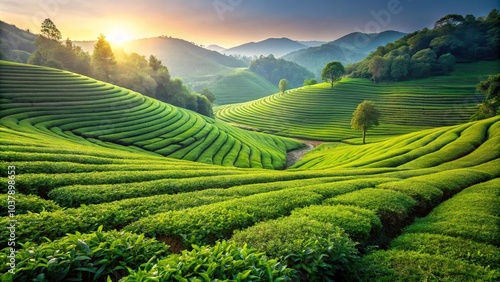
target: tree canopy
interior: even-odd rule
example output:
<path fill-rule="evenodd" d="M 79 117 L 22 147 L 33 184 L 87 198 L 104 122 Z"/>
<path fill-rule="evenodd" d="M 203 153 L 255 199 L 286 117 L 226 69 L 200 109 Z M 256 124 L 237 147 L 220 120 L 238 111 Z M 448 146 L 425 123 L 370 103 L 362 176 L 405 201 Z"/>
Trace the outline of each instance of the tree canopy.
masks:
<path fill-rule="evenodd" d="M 363 144 L 366 144 L 366 132 L 374 126 L 379 126 L 379 121 L 380 113 L 373 102 L 368 100 L 364 100 L 363 102 L 359 104 L 354 112 L 352 117 L 351 124 L 352 129 L 359 130 L 363 130 Z"/>
<path fill-rule="evenodd" d="M 487 80 L 481 81 L 477 86 L 477 90 L 481 92 L 485 95 L 485 99 L 482 104 L 478 105 L 478 109 L 476 112 L 471 118 L 471 120 L 478 120 L 487 118 L 492 117 L 496 115 L 500 115 L 500 73 L 495 75 L 489 76 Z"/>
<path fill-rule="evenodd" d="M 288 81 L 291 88 L 299 87 L 303 85 L 304 80 L 309 78 L 314 77 L 314 74 L 305 68 L 295 63 L 287 61 L 283 59 L 276 59 L 272 54 L 266 57 L 262 56 L 259 58 L 251 62 L 249 67 L 251 71 L 256 73 L 262 76 L 274 84 L 277 85 L 282 78 L 286 78 Z"/>
<path fill-rule="evenodd" d="M 114 54 L 110 45 L 106 40 L 105 36 L 102 33 L 98 38 L 98 39 L 94 46 L 94 51 L 92 57 L 93 62 L 95 66 L 95 71 L 94 75 L 99 78 L 109 80 L 112 66 L 116 64 Z"/>
<path fill-rule="evenodd" d="M 282 94 L 283 93 L 287 90 L 287 88 L 289 83 L 288 80 L 283 78 L 283 79 L 280 80 L 278 86 Z"/>
<path fill-rule="evenodd" d="M 323 68 L 321 76 L 322 80 L 326 82 L 330 82 L 331 84 L 332 89 L 333 87 L 335 82 L 336 82 L 340 81 L 345 72 L 344 66 L 340 62 L 336 61 L 328 63 L 324 68 Z"/>

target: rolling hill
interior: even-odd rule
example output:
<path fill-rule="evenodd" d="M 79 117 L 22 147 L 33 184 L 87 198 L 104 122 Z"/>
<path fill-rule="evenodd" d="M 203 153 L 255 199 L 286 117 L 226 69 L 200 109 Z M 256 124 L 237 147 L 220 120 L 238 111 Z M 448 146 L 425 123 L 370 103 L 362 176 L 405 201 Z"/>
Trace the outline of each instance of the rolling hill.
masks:
<path fill-rule="evenodd" d="M 59 70 L 0 61 L 0 162 L 8 193 L 15 191 L 15 213 L 16 269 L 9 273 L 11 249 L 5 248 L 0 252 L 2 280 L 24 281 L 43 278 L 54 281 L 75 279 L 136 281 L 142 279 L 168 279 L 169 275 L 210 280 L 249 276 L 258 281 L 273 281 L 280 278 L 298 281 L 324 275 L 332 279 L 342 277 L 368 277 L 363 281 L 416 279 L 459 280 L 464 274 L 472 280 L 495 281 L 500 277 L 498 251 L 500 241 L 498 224 L 500 161 L 499 151 L 500 118 L 410 133 L 366 146 L 342 144 L 338 149 L 329 144 L 318 148 L 294 168 L 283 171 L 263 169 L 268 164 L 281 164 L 286 150 L 300 146 L 299 142 L 264 134 L 247 132 L 156 101 L 125 89 Z M 442 90 L 443 85 L 432 81 L 439 98 L 471 97 L 456 84 L 458 76 L 466 85 L 488 68 L 488 63 L 476 64 L 473 74 L 457 72 L 449 79 L 455 83 Z M 442 109 L 436 104 L 420 104 L 414 111 L 427 109 L 429 126 L 437 126 L 440 121 L 431 121 L 433 112 Z M 0 232 L 0 245 L 7 247 L 12 230 L 4 227 Z M 330 252 L 319 260 L 295 260 L 304 253 L 320 254 Z M 3 209 L 0 225 L 12 226 L 11 210 Z M 393 108 L 412 106 L 399 95 L 393 95 Z M 370 86 L 364 82 L 347 81 L 362 91 Z M 328 95 L 336 95 L 320 84 L 313 88 Z M 380 88 L 373 95 L 390 96 Z M 289 117 L 284 113 L 276 113 L 285 123 Z M 260 121 L 270 118 L 259 112 Z M 226 166 L 214 165 L 220 158 Z M 399 113 L 394 112 L 392 118 L 397 121 Z M 233 167 L 239 163 L 251 168 Z M 384 86 L 390 94 L 391 85 Z"/>
<path fill-rule="evenodd" d="M 193 112 L 169 105 L 128 90 L 71 73 L 52 69 L 27 65 L 9 63 L 3 61 L 0 65 L 2 76 L 1 80 L 2 110 L 1 117 L 10 128 L 29 131 L 41 130 L 47 134 L 85 143 L 95 143 L 107 147 L 156 155 L 222 165 L 249 167 L 283 168 L 286 162 L 286 151 L 295 148 L 301 144 L 294 141 L 274 138 L 233 128 L 215 120 L 198 115 Z"/>
<path fill-rule="evenodd" d="M 373 34 L 368 34 L 357 32 L 351 33 L 331 42 L 318 46 L 296 51 L 283 56 L 283 59 L 294 62 L 310 70 L 320 79 L 321 71 L 328 62 L 335 61 L 339 61 L 345 65 L 363 60 L 370 52 L 375 51 L 378 46 L 382 46 L 395 41 L 406 34 L 395 31 L 384 31 L 384 32 Z"/>
<path fill-rule="evenodd" d="M 330 85 L 325 83 L 291 90 L 283 94 L 278 94 L 246 103 L 216 107 L 216 117 L 230 123 L 254 128 L 262 131 L 290 137 L 329 141 L 349 140 L 358 142 L 360 134 L 350 128 L 350 120 L 357 105 L 364 100 L 373 100 L 381 113 L 380 125 L 367 134 L 372 141 L 387 137 L 434 127 L 459 124 L 468 121 L 477 106 L 485 97 L 475 91 L 476 84 L 490 74 L 498 72 L 498 61 L 492 61 L 469 64 L 460 64 L 451 75 L 401 82 L 374 83 L 367 79 L 359 79 L 345 78 L 331 89 Z"/>
<path fill-rule="evenodd" d="M 262 41 L 246 43 L 241 45 L 224 50 L 224 53 L 230 55 L 235 54 L 252 57 L 257 56 L 267 56 L 271 54 L 276 57 L 280 57 L 294 51 L 295 51 L 309 47 L 306 45 L 298 42 L 287 38 L 270 38 Z"/>

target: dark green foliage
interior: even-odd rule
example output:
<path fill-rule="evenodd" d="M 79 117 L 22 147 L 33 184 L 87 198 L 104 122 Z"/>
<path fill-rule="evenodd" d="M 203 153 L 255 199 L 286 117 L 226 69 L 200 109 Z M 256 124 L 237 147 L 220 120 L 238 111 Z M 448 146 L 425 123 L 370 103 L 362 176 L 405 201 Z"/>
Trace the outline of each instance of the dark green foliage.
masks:
<path fill-rule="evenodd" d="M 310 78 L 312 79 L 308 79 L 304 80 L 303 86 L 307 86 L 314 85 L 318 83 L 316 79 L 314 78 Z"/>
<path fill-rule="evenodd" d="M 480 104 L 478 109 L 475 114 L 471 118 L 471 120 L 478 120 L 487 118 L 492 117 L 496 115 L 500 115 L 500 73 L 498 74 L 489 76 L 487 80 L 483 80 L 477 85 L 477 89 L 485 95 L 485 100 Z"/>
<path fill-rule="evenodd" d="M 262 76 L 268 80 L 275 85 L 278 85 L 279 81 L 283 78 L 287 79 L 291 88 L 296 88 L 302 86 L 305 79 L 312 77 L 315 75 L 305 68 L 295 63 L 287 61 L 283 59 L 276 59 L 272 54 L 267 57 L 260 56 L 260 58 L 255 60 L 250 63 L 250 70 Z"/>
<path fill-rule="evenodd" d="M 261 281 L 293 281 L 296 277 L 296 272 L 277 260 L 268 258 L 254 248 L 247 248 L 245 244 L 241 246 L 223 241 L 217 243 L 213 246 L 199 246 L 193 245 L 192 251 L 184 251 L 179 255 L 171 255 L 153 264 L 151 263 L 140 269 L 132 272 L 129 276 L 123 278 L 121 281 L 127 282 L 154 281 Z"/>
<path fill-rule="evenodd" d="M 168 256 L 168 246 L 153 239 L 147 239 L 142 235 L 116 231 L 104 232 L 100 230 L 90 234 L 76 233 L 54 241 L 50 241 L 37 245 L 29 242 L 24 244 L 21 249 L 17 249 L 16 256 L 16 271 L 14 275 L 7 273 L 9 248 L 4 249 L 0 255 L 1 265 L 0 271 L 4 273 L 1 280 L 12 279 L 18 281 L 105 281 L 108 276 L 114 281 L 128 274 L 130 269 L 136 269 L 144 263 Z"/>
<path fill-rule="evenodd" d="M 358 252 L 355 247 L 355 245 L 341 229 L 329 223 L 321 222 L 306 217 L 298 216 L 293 216 L 260 223 L 243 231 L 236 232 L 231 240 L 240 244 L 247 243 L 250 247 L 254 247 L 265 252 L 268 256 L 281 258 L 286 262 L 288 266 L 298 271 L 303 281 L 330 281 L 340 276 L 358 257 Z"/>
<path fill-rule="evenodd" d="M 471 15 L 464 17 L 460 15 L 448 15 L 438 20 L 432 30 L 425 29 L 411 33 L 396 41 L 380 47 L 361 62 L 349 66 L 348 70 L 352 77 L 371 77 L 376 81 L 394 81 L 415 78 L 421 78 L 433 75 L 441 75 L 450 73 L 453 69 L 455 62 L 471 62 L 479 60 L 487 60 L 498 59 L 499 55 L 497 51 L 500 47 L 499 24 L 500 14 L 497 9 L 493 9 L 487 17 L 475 18 Z M 400 58 L 396 64 L 396 56 L 404 56 L 412 60 L 404 63 Z M 408 70 L 404 71 L 407 65 Z"/>

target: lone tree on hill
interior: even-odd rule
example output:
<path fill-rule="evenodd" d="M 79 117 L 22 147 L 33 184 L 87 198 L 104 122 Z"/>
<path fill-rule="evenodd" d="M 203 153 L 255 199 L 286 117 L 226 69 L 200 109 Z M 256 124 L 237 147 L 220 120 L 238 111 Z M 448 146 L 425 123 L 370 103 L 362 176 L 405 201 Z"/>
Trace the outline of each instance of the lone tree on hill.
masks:
<path fill-rule="evenodd" d="M 41 31 L 41 35 L 48 39 L 56 41 L 60 41 L 62 38 L 61 33 L 57 28 L 53 21 L 49 18 L 47 18 L 42 22 Z"/>
<path fill-rule="evenodd" d="M 334 83 L 340 81 L 345 72 L 344 66 L 339 62 L 335 61 L 329 63 L 323 68 L 321 76 L 322 80 L 326 82 L 330 82 L 331 84 L 332 90 L 333 88 Z"/>
<path fill-rule="evenodd" d="M 288 80 L 283 78 L 283 79 L 280 80 L 278 85 L 281 92 L 282 93 L 284 93 L 287 89 L 289 83 Z"/>
<path fill-rule="evenodd" d="M 376 108 L 372 101 L 365 100 L 359 104 L 353 114 L 353 117 L 351 121 L 351 127 L 356 130 L 363 130 L 363 144 L 366 144 L 366 134 L 367 130 L 372 128 L 374 126 L 378 126 L 379 122 L 378 120 L 380 116 L 380 112 Z"/>

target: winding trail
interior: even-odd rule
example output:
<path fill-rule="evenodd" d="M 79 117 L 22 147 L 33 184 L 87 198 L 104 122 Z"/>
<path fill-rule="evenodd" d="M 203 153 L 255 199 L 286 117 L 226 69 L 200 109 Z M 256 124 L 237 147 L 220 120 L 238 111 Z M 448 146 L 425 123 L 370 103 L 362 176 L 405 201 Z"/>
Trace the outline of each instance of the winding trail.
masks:
<path fill-rule="evenodd" d="M 299 140 L 301 141 L 305 143 L 306 143 L 306 147 L 288 152 L 287 155 L 287 159 L 286 168 L 288 168 L 295 164 L 298 161 L 307 153 L 313 149 L 317 146 L 323 143 L 324 142 L 312 140 Z"/>

